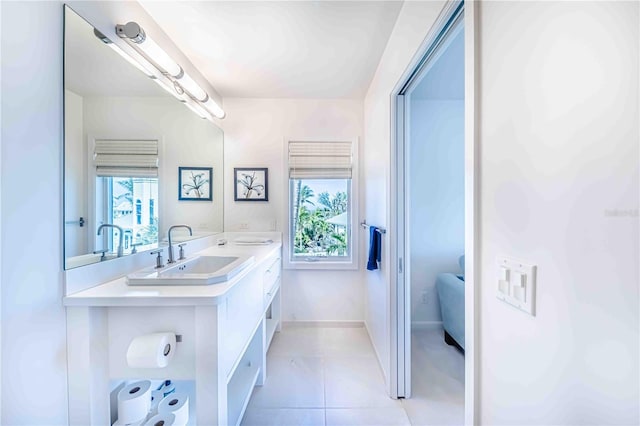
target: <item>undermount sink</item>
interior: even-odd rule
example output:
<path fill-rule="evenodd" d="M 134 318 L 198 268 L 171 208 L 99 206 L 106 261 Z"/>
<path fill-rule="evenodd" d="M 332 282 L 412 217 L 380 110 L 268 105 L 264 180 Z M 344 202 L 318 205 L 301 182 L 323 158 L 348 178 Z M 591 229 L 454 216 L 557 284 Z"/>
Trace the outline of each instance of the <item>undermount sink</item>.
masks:
<path fill-rule="evenodd" d="M 138 271 L 127 276 L 127 284 L 131 286 L 156 285 L 168 286 L 201 285 L 209 285 L 227 281 L 255 262 L 253 256 L 198 256 L 193 258 L 160 268 L 151 267 Z"/>

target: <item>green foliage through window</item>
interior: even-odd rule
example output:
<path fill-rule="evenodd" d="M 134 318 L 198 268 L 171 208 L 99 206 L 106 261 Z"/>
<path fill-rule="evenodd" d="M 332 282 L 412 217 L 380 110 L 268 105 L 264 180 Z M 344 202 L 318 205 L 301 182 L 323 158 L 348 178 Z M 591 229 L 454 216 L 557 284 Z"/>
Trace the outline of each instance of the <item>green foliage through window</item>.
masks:
<path fill-rule="evenodd" d="M 330 184 L 326 181 L 314 180 L 293 180 L 293 227 L 295 231 L 294 240 L 294 256 L 317 256 L 321 257 L 332 256 L 349 256 L 348 227 L 348 209 L 349 205 L 348 190 L 349 180 L 333 180 Z M 332 190 L 326 190 L 327 186 Z M 316 195 L 317 190 L 321 191 Z"/>

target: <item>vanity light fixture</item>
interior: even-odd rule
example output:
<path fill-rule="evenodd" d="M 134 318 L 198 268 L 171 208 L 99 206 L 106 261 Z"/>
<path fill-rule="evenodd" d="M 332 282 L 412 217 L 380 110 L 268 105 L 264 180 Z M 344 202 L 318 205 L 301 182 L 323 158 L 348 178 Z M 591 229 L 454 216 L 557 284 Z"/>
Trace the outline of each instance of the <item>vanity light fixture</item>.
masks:
<path fill-rule="evenodd" d="M 197 103 L 193 103 L 185 102 L 184 104 L 195 113 L 202 118 L 205 119 L 213 120 L 213 118 L 211 114 L 204 108 L 198 104 Z"/>
<path fill-rule="evenodd" d="M 188 92 L 197 100 L 201 102 L 208 100 L 208 94 L 187 74 L 183 72 L 182 77 L 178 78 L 178 82 L 182 87 L 182 88 Z"/>
<path fill-rule="evenodd" d="M 222 109 L 213 99 L 209 98 L 204 102 L 204 107 L 209 111 L 215 116 L 219 118 L 224 118 L 226 114 L 225 113 Z"/>
<path fill-rule="evenodd" d="M 124 59 L 139 70 L 152 79 L 156 79 L 156 75 L 150 70 L 151 66 L 150 65 L 146 66 L 132 58 L 123 51 L 108 38 L 98 30 L 94 28 L 94 35 L 102 42 L 113 50 Z"/>
<path fill-rule="evenodd" d="M 155 82 L 165 91 L 173 96 L 181 102 L 186 103 L 186 99 L 183 98 L 187 95 L 185 95 L 183 91 L 177 91 L 174 87 L 170 87 L 164 80 L 158 79 L 154 79 Z"/>
<path fill-rule="evenodd" d="M 212 119 L 211 115 L 221 119 L 225 117 L 225 113 L 222 109 L 208 94 L 203 88 L 199 85 L 156 43 L 152 40 L 136 22 L 129 22 L 124 25 L 116 25 L 116 32 L 118 36 L 125 39 L 147 59 L 157 67 L 174 85 L 175 92 L 161 83 L 163 87 L 181 100 L 191 109 L 202 117 Z"/>
<path fill-rule="evenodd" d="M 183 71 L 181 67 L 174 61 L 168 55 L 157 43 L 147 36 L 143 29 L 136 22 L 128 22 L 126 25 L 116 25 L 116 33 L 122 38 L 127 39 L 136 45 L 154 62 L 166 73 L 176 78 L 182 75 Z"/>

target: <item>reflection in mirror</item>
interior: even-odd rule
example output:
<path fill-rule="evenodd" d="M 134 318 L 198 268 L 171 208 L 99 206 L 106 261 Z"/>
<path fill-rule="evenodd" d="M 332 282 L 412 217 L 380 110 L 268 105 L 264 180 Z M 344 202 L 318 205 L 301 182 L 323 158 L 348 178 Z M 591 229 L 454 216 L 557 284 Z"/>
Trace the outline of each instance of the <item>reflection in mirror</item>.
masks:
<path fill-rule="evenodd" d="M 65 270 L 155 248 L 166 239 L 167 231 L 171 225 L 186 223 L 194 228 L 194 237 L 222 231 L 222 207 L 223 132 L 212 123 L 199 117 L 159 86 L 142 71 L 124 59 L 108 39 L 67 6 L 65 10 L 65 157 L 64 178 L 65 214 Z M 212 201 L 179 201 L 178 167 L 211 167 L 213 171 L 211 179 Z M 187 233 L 183 236 L 176 233 L 176 240 L 186 239 Z"/>

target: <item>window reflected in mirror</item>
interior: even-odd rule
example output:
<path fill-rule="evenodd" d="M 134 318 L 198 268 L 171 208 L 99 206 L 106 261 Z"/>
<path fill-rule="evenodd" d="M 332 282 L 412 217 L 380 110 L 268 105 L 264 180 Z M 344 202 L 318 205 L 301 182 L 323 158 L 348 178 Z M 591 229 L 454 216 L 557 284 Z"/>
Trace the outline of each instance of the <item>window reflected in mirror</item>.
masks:
<path fill-rule="evenodd" d="M 130 177 L 97 177 L 96 187 L 103 188 L 101 199 L 97 200 L 97 209 L 103 216 L 102 222 L 109 223 L 119 226 L 123 232 L 123 247 L 125 254 L 154 247 L 158 241 L 158 220 L 155 204 L 158 197 L 158 178 Z M 117 251 L 113 244 L 119 241 L 119 230 L 111 227 L 111 232 L 104 235 L 103 240 L 98 242 L 103 244 L 103 248 L 108 248 L 113 252 Z"/>

